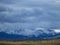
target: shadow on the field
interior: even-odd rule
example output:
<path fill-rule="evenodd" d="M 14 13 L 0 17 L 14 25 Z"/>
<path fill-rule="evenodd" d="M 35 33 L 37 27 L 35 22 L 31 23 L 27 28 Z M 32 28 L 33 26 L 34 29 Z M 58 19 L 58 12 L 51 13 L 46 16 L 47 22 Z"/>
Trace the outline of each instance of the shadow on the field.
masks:
<path fill-rule="evenodd" d="M 0 45 L 60 45 L 59 43 L 57 44 L 8 44 L 0 43 Z"/>
<path fill-rule="evenodd" d="M 0 45 L 11 45 L 13 44 L 8 44 L 0 43 Z"/>

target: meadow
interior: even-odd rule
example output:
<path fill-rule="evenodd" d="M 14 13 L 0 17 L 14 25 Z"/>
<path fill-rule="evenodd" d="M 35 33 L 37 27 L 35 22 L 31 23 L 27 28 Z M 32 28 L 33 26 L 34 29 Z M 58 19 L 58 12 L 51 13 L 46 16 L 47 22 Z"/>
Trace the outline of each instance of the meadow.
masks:
<path fill-rule="evenodd" d="M 52 40 L 29 40 L 17 41 L 4 41 L 6 40 L 0 41 L 0 45 L 60 45 L 60 39 L 56 39 Z"/>

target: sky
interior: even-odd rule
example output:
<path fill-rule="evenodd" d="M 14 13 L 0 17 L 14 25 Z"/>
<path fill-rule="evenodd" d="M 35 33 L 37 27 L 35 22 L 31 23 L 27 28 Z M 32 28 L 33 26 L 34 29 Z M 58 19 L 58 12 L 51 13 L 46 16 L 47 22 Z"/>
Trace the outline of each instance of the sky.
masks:
<path fill-rule="evenodd" d="M 14 34 L 27 35 L 32 35 L 33 34 L 38 35 L 34 33 L 37 31 L 39 31 L 35 29 L 43 28 L 44 30 L 41 31 L 48 32 L 50 31 L 46 30 L 47 28 L 52 29 L 60 29 L 60 0 L 0 0 L 0 32 L 5 32 L 10 34 L 10 33 Z M 56 32 L 58 32 L 57 30 Z"/>

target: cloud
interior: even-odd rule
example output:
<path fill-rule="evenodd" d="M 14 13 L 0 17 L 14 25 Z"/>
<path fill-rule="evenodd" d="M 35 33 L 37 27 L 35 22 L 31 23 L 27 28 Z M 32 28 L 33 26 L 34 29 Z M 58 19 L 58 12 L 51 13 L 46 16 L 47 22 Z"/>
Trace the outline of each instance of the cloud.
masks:
<path fill-rule="evenodd" d="M 20 24 L 20 23 L 13 23 L 13 24 L 12 23 L 4 23 L 4 24 L 0 23 L 0 32 L 5 32 L 9 34 L 17 34 L 17 35 L 32 36 L 34 35 L 36 37 L 43 34 L 56 34 L 53 31 L 49 29 L 49 30 L 47 28 L 35 27 L 33 28 L 33 26 L 31 24 L 27 24 L 25 25 L 25 24 L 23 24 L 22 23 Z M 22 25 L 24 25 L 22 26 Z M 50 31 L 49 30 L 50 30 Z M 51 32 L 50 32 L 51 31 Z"/>
<path fill-rule="evenodd" d="M 57 33 L 60 33 L 60 29 L 55 29 L 53 30 Z"/>
<path fill-rule="evenodd" d="M 56 3 L 59 1 L 57 0 L 10 0 L 6 1 L 8 0 L 3 1 L 5 0 L 0 0 L 0 31 L 3 31 L 9 33 L 15 33 L 13 32 L 17 33 L 17 31 L 20 32 L 19 34 L 23 34 L 24 33 L 26 35 L 30 35 L 35 34 L 36 31 L 35 30 L 31 30 L 31 29 L 40 28 L 60 28 L 60 6 L 59 5 L 60 3 Z M 24 29 L 21 33 L 20 30 L 20 29 Z M 48 33 L 49 33 L 47 29 L 47 31 L 45 30 L 43 30 Z M 36 35 L 38 35 L 37 33 Z"/>

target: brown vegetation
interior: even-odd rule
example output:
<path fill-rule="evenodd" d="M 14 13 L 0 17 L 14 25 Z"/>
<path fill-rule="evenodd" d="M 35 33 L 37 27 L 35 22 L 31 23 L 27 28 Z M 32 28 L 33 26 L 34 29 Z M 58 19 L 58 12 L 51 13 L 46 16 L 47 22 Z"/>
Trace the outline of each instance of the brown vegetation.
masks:
<path fill-rule="evenodd" d="M 50 45 L 48 44 L 53 45 L 53 44 L 56 45 L 60 45 L 60 39 L 56 39 L 52 40 L 37 40 L 33 41 L 35 40 L 30 40 L 18 41 L 0 41 L 0 43 L 4 44 L 8 44 L 17 45 L 28 44 L 31 45 L 29 44 L 33 45 L 31 44 L 40 45 L 44 45 L 45 44 Z"/>

